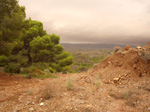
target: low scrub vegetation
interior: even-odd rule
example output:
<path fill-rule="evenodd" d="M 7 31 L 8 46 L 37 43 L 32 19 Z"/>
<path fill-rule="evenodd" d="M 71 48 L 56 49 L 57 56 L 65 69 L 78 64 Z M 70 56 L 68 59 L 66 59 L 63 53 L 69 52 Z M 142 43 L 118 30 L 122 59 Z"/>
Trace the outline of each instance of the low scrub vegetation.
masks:
<path fill-rule="evenodd" d="M 68 78 L 66 81 L 66 89 L 68 90 L 72 90 L 74 85 L 75 81 L 74 79 Z"/>
<path fill-rule="evenodd" d="M 70 53 L 72 54 L 74 58 L 74 62 L 71 67 L 72 67 L 72 71 L 75 72 L 81 72 L 86 71 L 91 68 L 96 64 L 101 62 L 103 60 L 108 56 L 110 55 L 111 51 L 109 50 L 98 50 L 96 51 L 82 51 L 74 52 Z"/>
<path fill-rule="evenodd" d="M 9 73 L 20 73 L 20 69 L 21 65 L 18 63 L 10 63 L 4 67 L 4 72 Z"/>
<path fill-rule="evenodd" d="M 93 84 L 95 85 L 96 89 L 96 90 L 100 88 L 102 86 L 102 82 L 99 76 L 96 76 L 94 81 Z"/>
<path fill-rule="evenodd" d="M 33 90 L 29 90 L 28 93 L 28 95 L 33 95 Z"/>
<path fill-rule="evenodd" d="M 141 58 L 143 59 L 141 60 L 144 60 L 146 62 L 150 61 L 150 53 L 145 53 L 147 54 L 143 54 Z"/>
<path fill-rule="evenodd" d="M 115 53 L 122 49 L 121 47 L 117 46 L 116 45 L 113 49 L 114 53 Z"/>
<path fill-rule="evenodd" d="M 131 95 L 130 91 L 126 92 L 124 94 L 124 99 L 128 99 Z"/>
<path fill-rule="evenodd" d="M 57 78 L 57 77 L 53 75 L 48 71 L 43 71 L 33 66 L 32 66 L 27 69 L 25 69 L 25 74 L 26 72 L 25 77 L 25 78 L 29 78 L 27 79 L 34 78 Z"/>
<path fill-rule="evenodd" d="M 53 84 L 52 86 L 49 82 L 45 82 L 43 88 L 41 90 L 41 98 L 42 96 L 43 100 L 47 100 L 51 98 L 53 95 L 53 91 L 54 89 Z"/>
<path fill-rule="evenodd" d="M 94 84 L 96 87 L 96 89 L 99 89 L 101 87 L 102 83 L 100 79 L 96 79 L 94 82 Z"/>

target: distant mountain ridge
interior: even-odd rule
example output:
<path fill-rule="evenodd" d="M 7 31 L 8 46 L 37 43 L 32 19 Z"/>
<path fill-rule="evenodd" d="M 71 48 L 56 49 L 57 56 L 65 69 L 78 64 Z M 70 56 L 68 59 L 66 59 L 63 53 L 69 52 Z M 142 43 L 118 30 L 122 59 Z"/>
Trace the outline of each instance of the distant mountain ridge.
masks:
<path fill-rule="evenodd" d="M 113 44 L 101 43 L 97 44 L 96 42 L 96 44 L 92 43 L 76 43 L 78 44 L 70 43 L 60 43 L 65 49 L 66 50 L 92 50 L 107 49 L 112 49 L 116 46 L 121 46 L 119 47 L 123 48 L 127 45 Z M 131 45 L 131 47 L 137 47 L 135 45 Z"/>

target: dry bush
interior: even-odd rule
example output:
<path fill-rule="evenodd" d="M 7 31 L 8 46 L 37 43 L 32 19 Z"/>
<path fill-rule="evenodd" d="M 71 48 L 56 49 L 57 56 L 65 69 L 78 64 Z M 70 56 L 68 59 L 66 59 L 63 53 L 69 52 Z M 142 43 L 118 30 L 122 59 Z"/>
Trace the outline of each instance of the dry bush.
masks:
<path fill-rule="evenodd" d="M 126 100 L 125 104 L 129 106 L 135 106 L 139 104 L 137 103 L 142 101 L 141 100 L 138 95 L 133 95 L 131 96 L 127 99 Z"/>
<path fill-rule="evenodd" d="M 72 90 L 74 85 L 75 80 L 70 78 L 69 77 L 66 81 L 66 89 L 68 90 Z"/>
<path fill-rule="evenodd" d="M 117 46 L 116 45 L 113 49 L 113 50 L 115 53 L 119 51 L 120 49 L 121 51 L 121 47 Z"/>
<path fill-rule="evenodd" d="M 125 100 L 126 99 L 129 99 L 131 96 L 131 92 L 129 91 L 127 93 L 126 91 L 123 95 Z"/>
<path fill-rule="evenodd" d="M 83 100 L 88 100 L 89 98 L 89 92 L 87 91 L 86 90 L 83 94 Z"/>
<path fill-rule="evenodd" d="M 28 93 L 28 95 L 33 95 L 33 90 L 29 90 Z"/>
<path fill-rule="evenodd" d="M 150 53 L 145 53 L 147 54 L 143 54 L 141 58 L 143 59 L 141 60 L 144 60 L 146 62 L 150 61 Z"/>
<path fill-rule="evenodd" d="M 128 90 L 130 91 L 125 91 L 122 93 L 117 92 L 119 91 L 112 92 L 114 93 L 109 96 L 116 98 L 114 99 L 118 100 L 125 100 L 125 104 L 129 106 L 136 106 L 137 105 L 140 100 L 141 102 L 141 99 L 139 97 L 139 93 L 132 90 Z"/>
<path fill-rule="evenodd" d="M 114 92 L 114 90 L 113 86 L 110 86 L 109 91 L 108 89 L 109 93 L 107 93 L 111 96 L 113 96 Z"/>
<path fill-rule="evenodd" d="M 46 81 L 44 84 L 44 85 L 41 91 L 41 97 L 44 99 L 42 100 L 47 100 L 51 98 L 53 95 L 53 91 L 54 87 L 51 83 Z"/>
<path fill-rule="evenodd" d="M 131 47 L 127 45 L 127 46 L 124 47 L 124 50 L 129 50 Z"/>
<path fill-rule="evenodd" d="M 96 89 L 99 89 L 101 87 L 102 83 L 100 79 L 96 79 L 94 82 L 94 84 L 96 87 Z"/>
<path fill-rule="evenodd" d="M 100 78 L 102 76 L 99 75 L 95 77 L 94 85 L 95 85 L 98 90 L 102 85 L 102 82 Z"/>
<path fill-rule="evenodd" d="M 34 76 L 30 73 L 31 74 L 27 74 L 26 73 L 25 78 L 30 79 Z"/>
<path fill-rule="evenodd" d="M 100 78 L 100 75 L 98 75 L 99 76 L 96 76 L 94 81 L 93 82 L 94 87 L 93 85 L 92 89 L 92 93 L 93 91 L 94 93 L 99 89 L 100 89 L 101 86 L 102 88 L 102 82 Z"/>
<path fill-rule="evenodd" d="M 121 92 L 115 91 L 110 89 L 109 91 L 109 95 L 117 100 L 121 99 L 119 100 L 123 99 L 121 100 L 126 99 L 126 100 L 129 99 L 131 97 L 132 93 L 131 91 L 127 91 Z"/>

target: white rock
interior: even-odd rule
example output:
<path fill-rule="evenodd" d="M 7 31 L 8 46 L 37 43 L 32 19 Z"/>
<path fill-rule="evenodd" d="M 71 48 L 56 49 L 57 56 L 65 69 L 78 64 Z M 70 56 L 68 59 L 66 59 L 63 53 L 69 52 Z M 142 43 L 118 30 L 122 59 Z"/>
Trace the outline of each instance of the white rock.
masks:
<path fill-rule="evenodd" d="M 115 78 L 112 80 L 116 81 L 119 81 L 119 78 Z"/>
<path fill-rule="evenodd" d="M 119 83 L 117 82 L 121 79 L 119 78 L 115 78 L 113 79 L 114 83 Z"/>
<path fill-rule="evenodd" d="M 44 103 L 41 103 L 38 105 L 43 106 L 44 106 Z"/>
<path fill-rule="evenodd" d="M 141 49 L 142 47 L 141 46 L 137 46 L 137 49 Z"/>

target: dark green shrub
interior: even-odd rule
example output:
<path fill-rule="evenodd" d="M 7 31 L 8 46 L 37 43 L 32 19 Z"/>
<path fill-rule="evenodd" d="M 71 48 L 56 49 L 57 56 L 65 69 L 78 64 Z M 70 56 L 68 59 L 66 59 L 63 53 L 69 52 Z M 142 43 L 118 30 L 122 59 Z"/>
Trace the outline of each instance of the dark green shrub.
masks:
<path fill-rule="evenodd" d="M 48 69 L 50 64 L 45 62 L 40 62 L 36 63 L 33 63 L 32 65 L 37 68 L 41 70 Z"/>
<path fill-rule="evenodd" d="M 2 55 L 1 57 L 0 55 L 0 66 L 4 66 L 8 64 L 9 60 L 6 56 Z"/>
<path fill-rule="evenodd" d="M 28 72 L 30 73 L 34 72 L 37 68 L 35 66 L 31 66 L 27 68 Z"/>
<path fill-rule="evenodd" d="M 28 74 L 31 73 L 37 69 L 35 66 L 29 66 L 31 67 L 21 68 L 21 71 L 20 72 L 24 74 Z"/>
<path fill-rule="evenodd" d="M 61 69 L 59 65 L 60 64 L 54 63 L 50 63 L 50 68 L 49 68 L 52 73 L 56 72 L 57 71 L 61 71 Z"/>
<path fill-rule="evenodd" d="M 21 56 L 23 55 L 19 54 L 17 56 L 17 62 L 21 64 L 19 65 L 26 66 L 27 65 L 28 59 L 26 56 Z"/>
<path fill-rule="evenodd" d="M 18 63 L 21 65 L 26 66 L 27 65 L 27 61 L 28 61 L 27 57 L 26 57 L 22 55 L 21 54 L 20 52 L 19 54 L 15 55 L 10 55 L 9 58 L 9 62 Z"/>
<path fill-rule="evenodd" d="M 70 66 L 66 66 L 62 68 L 62 71 L 63 73 L 72 72 L 72 68 Z"/>
<path fill-rule="evenodd" d="M 55 73 L 57 71 L 51 67 L 49 67 L 49 69 L 51 73 Z"/>
<path fill-rule="evenodd" d="M 68 57 L 61 60 L 60 61 L 60 66 L 64 67 L 65 66 L 71 65 L 73 62 L 73 57 L 72 56 L 68 56 Z"/>
<path fill-rule="evenodd" d="M 17 57 L 16 55 L 10 55 L 9 58 L 9 62 L 12 62 L 17 63 L 18 58 Z"/>
<path fill-rule="evenodd" d="M 10 63 L 4 67 L 4 71 L 8 73 L 20 73 L 20 66 L 21 68 L 20 64 L 16 63 Z"/>

